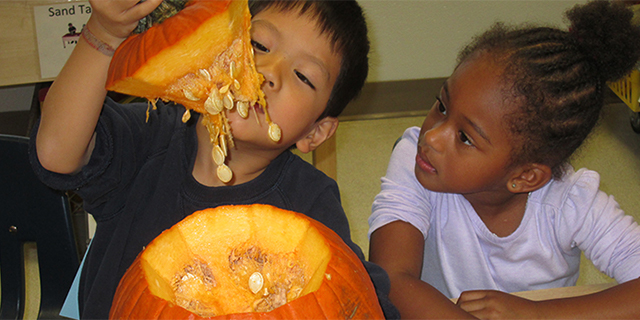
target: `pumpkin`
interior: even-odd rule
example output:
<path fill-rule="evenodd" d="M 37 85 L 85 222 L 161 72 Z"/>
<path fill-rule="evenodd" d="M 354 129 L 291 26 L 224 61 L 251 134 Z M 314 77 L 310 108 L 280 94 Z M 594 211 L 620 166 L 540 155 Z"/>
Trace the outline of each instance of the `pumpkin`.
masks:
<path fill-rule="evenodd" d="M 138 256 L 120 281 L 110 312 L 111 319 L 197 319 L 210 317 L 224 319 L 339 319 L 384 318 L 372 283 L 361 261 L 336 233 L 317 221 L 301 214 L 267 205 L 248 205 L 224 206 L 195 212 L 154 239 Z"/>
<path fill-rule="evenodd" d="M 161 5 L 149 17 L 163 16 L 158 11 L 169 10 L 173 16 L 160 18 L 158 23 L 150 23 L 145 20 L 144 25 L 150 25 L 149 29 L 131 35 L 117 48 L 110 64 L 106 86 L 107 90 L 145 98 L 154 103 L 159 99 L 176 102 L 185 106 L 187 110 L 182 118 L 185 123 L 190 117 L 190 109 L 199 112 L 214 144 L 213 158 L 218 166 L 218 175 L 224 183 L 230 181 L 232 173 L 224 163 L 229 147 L 233 147 L 233 140 L 229 123 L 224 112 L 234 108 L 245 119 L 256 103 L 262 106 L 265 111 L 271 139 L 278 142 L 281 134 L 279 127 L 270 120 L 261 86 L 265 78 L 256 71 L 250 35 L 251 18 L 247 0 L 190 0 L 180 7 Z M 184 0 L 166 0 L 162 3 L 184 2 Z"/>

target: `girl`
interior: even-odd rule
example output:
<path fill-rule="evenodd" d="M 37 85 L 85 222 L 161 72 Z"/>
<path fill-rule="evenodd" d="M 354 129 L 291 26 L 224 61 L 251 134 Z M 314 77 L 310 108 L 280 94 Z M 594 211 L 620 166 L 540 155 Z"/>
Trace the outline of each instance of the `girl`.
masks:
<path fill-rule="evenodd" d="M 539 27 L 510 28 L 498 23 L 462 51 L 455 71 L 444 84 L 421 128 L 409 128 L 393 152 L 380 194 L 376 196 L 370 221 L 371 260 L 386 269 L 391 279 L 391 299 L 404 318 L 640 318 L 640 305 L 635 301 L 640 291 L 640 226 L 624 214 L 614 200 L 599 190 L 599 174 L 585 169 L 573 171 L 567 160 L 585 139 L 599 118 L 607 81 L 617 80 L 632 70 L 640 55 L 640 33 L 630 23 L 633 14 L 619 3 L 596 1 L 569 10 L 570 31 Z M 575 298 L 535 302 L 504 293 L 576 285 L 581 251 L 603 271 L 621 284 L 597 294 Z M 448 299 L 460 296 L 456 306 Z"/>

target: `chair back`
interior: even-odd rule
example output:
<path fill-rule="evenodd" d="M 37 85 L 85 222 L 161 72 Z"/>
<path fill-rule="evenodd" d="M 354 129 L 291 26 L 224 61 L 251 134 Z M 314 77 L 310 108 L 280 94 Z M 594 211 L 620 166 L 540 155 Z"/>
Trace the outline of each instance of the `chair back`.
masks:
<path fill-rule="evenodd" d="M 1 289 L 0 319 L 22 319 L 25 311 L 25 267 L 24 243 L 35 242 L 37 249 L 38 265 L 40 281 L 40 303 L 38 319 L 62 318 L 59 313 L 79 265 L 79 254 L 75 238 L 69 201 L 65 193 L 53 190 L 44 185 L 35 175 L 29 163 L 27 137 L 0 135 L 0 277 Z"/>

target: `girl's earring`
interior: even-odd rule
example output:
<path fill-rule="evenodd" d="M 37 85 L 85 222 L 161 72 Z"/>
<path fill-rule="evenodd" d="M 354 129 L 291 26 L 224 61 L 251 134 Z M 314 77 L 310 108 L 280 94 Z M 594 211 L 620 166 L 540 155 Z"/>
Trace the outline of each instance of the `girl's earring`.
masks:
<path fill-rule="evenodd" d="M 517 187 L 516 183 L 512 183 L 512 188 L 516 189 L 515 188 Z"/>

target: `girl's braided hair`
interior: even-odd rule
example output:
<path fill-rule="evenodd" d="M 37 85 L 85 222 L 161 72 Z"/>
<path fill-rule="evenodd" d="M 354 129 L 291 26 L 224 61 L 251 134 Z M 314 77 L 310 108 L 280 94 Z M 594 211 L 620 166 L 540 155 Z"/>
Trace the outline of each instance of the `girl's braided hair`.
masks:
<path fill-rule="evenodd" d="M 509 112 L 506 119 L 513 134 L 512 143 L 514 147 L 511 163 L 515 165 L 527 163 L 538 163 L 547 165 L 552 169 L 554 178 L 561 178 L 570 157 L 588 136 L 600 118 L 607 82 L 620 79 L 631 71 L 640 57 L 640 29 L 630 24 L 634 14 L 620 2 L 594 1 L 583 5 L 578 5 L 567 11 L 566 16 L 571 24 L 569 31 L 546 27 L 526 26 L 515 28 L 498 23 L 477 38 L 459 54 L 458 64 L 477 52 L 487 52 L 506 65 L 503 78 L 510 101 L 516 102 L 516 108 Z"/>

